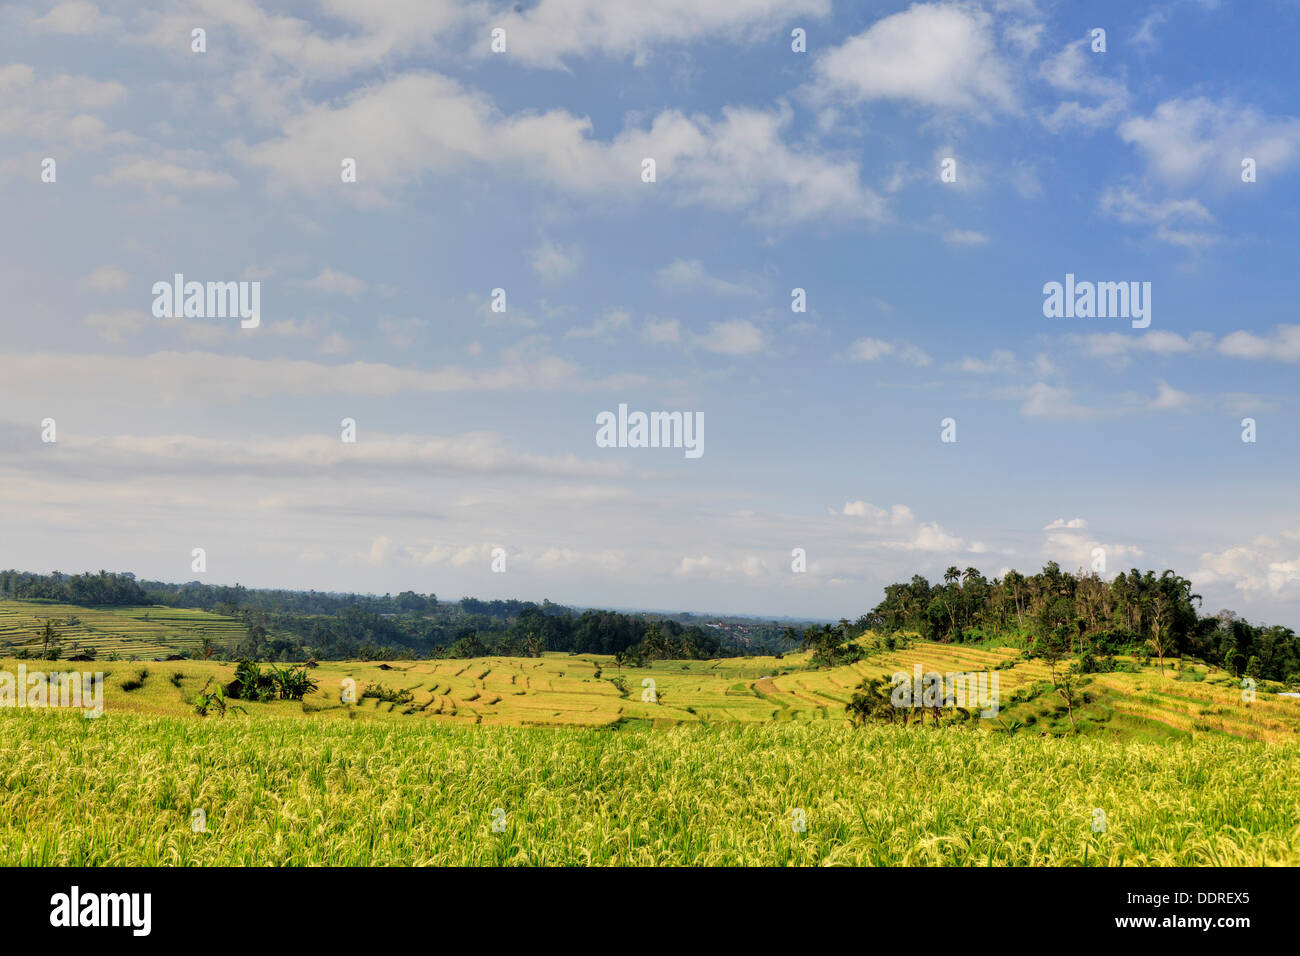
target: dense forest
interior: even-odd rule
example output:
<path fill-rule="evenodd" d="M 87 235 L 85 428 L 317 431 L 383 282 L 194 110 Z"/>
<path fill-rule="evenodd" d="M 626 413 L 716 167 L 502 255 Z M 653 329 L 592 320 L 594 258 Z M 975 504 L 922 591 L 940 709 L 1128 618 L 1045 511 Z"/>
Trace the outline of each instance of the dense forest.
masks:
<path fill-rule="evenodd" d="M 534 656 L 546 650 L 618 655 L 629 663 L 661 659 L 705 659 L 775 648 L 783 642 L 778 624 L 748 621 L 700 626 L 693 615 L 633 614 L 599 610 L 576 610 L 549 602 L 465 599 L 441 603 L 434 594 L 367 595 L 252 589 L 236 586 L 137 581 L 131 573 L 39 574 L 9 570 L 0 572 L 0 598 L 53 601 L 86 606 L 128 606 L 155 605 L 204 610 L 242 620 L 247 630 L 245 639 L 234 646 L 214 649 L 219 656 L 285 661 L 308 659 L 382 659 L 418 657 L 470 657 L 488 655 Z"/>
<path fill-rule="evenodd" d="M 1251 624 L 1228 610 L 1205 616 L 1190 581 L 1172 571 L 1124 571 L 1107 580 L 1094 573 L 1066 573 L 1053 561 L 1031 576 L 1013 570 L 989 580 L 978 569 L 950 567 L 933 585 L 921 575 L 885 587 L 883 600 L 855 622 L 809 626 L 802 631 L 752 619 L 719 619 L 700 626 L 697 616 L 572 609 L 555 603 L 467 599 L 441 603 L 434 594 L 365 595 L 139 581 L 131 573 L 41 574 L 0 571 L 0 597 L 57 601 L 81 605 L 162 605 L 205 610 L 243 620 L 247 634 L 239 645 L 217 649 L 220 655 L 268 660 L 535 655 L 547 650 L 618 655 L 628 663 L 662 659 L 699 659 L 789 650 L 797 646 L 813 650 L 815 664 L 830 665 L 856 660 L 863 654 L 856 640 L 869 631 L 889 639 L 905 634 L 940 642 L 996 642 L 1016 645 L 1037 653 L 1053 647 L 1096 665 L 1122 653 L 1158 659 L 1191 656 L 1242 676 L 1300 682 L 1300 638 L 1288 627 Z"/>
<path fill-rule="evenodd" d="M 1295 682 L 1300 679 L 1300 641 L 1291 628 L 1250 624 L 1229 610 L 1203 616 L 1200 612 L 1201 596 L 1193 593 L 1191 581 L 1168 569 L 1160 574 L 1134 569 L 1107 580 L 1094 573 L 1066 573 L 1053 561 L 1036 574 L 1025 575 L 1013 570 L 1000 578 L 986 579 L 976 568 L 947 568 L 942 581 L 932 584 L 921 576 L 885 587 L 884 600 L 856 623 L 858 633 L 868 630 L 883 634 L 914 633 L 925 639 L 943 642 L 1009 641 L 1034 650 L 1052 645 L 1087 658 L 1133 652 L 1158 659 L 1190 656 L 1243 676 Z"/>

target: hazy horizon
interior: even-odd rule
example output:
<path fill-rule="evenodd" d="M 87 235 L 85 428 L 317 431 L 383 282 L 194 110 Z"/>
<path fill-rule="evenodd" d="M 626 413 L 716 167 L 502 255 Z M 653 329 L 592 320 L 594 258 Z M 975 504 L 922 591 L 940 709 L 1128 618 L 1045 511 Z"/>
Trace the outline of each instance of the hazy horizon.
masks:
<path fill-rule="evenodd" d="M 869 611 L 888 583 L 974 565 L 989 577 L 1043 567 L 1175 570 L 1191 579 L 1207 613 L 1228 608 L 1255 622 L 1300 626 L 1300 439 L 1295 428 L 1300 191 L 1300 118 L 1295 100 L 1300 7 L 1284 0 L 1239 6 L 1210 0 L 1070 6 L 1029 0 L 870 4 L 761 0 L 709 9 L 694 3 L 512 3 L 162 0 L 18 0 L 0 9 L 0 200 L 5 337 L 0 346 L 0 567 L 132 571 L 142 578 L 307 590 L 457 594 L 610 608 L 699 607 L 702 613 L 832 620 Z M 672 447 L 636 447 L 635 412 L 681 414 L 658 423 Z M 1087 293 L 1097 318 L 1053 309 L 1051 284 Z"/>

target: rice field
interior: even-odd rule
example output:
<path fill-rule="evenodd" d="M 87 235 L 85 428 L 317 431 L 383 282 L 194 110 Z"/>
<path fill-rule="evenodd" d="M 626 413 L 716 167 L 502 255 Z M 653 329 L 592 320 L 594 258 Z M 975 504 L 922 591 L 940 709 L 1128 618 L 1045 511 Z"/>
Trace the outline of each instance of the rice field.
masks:
<path fill-rule="evenodd" d="M 153 659 L 197 648 L 205 636 L 220 645 L 244 636 L 247 630 L 239 620 L 198 610 L 170 608 L 163 606 L 94 608 L 40 601 L 0 601 L 0 656 L 10 656 L 20 646 L 38 650 L 40 645 L 39 635 L 46 619 L 54 620 L 65 657 L 92 649 L 98 657 Z"/>
<path fill-rule="evenodd" d="M 1122 744 L 1096 737 L 1047 738 L 880 726 L 855 730 L 834 721 L 690 724 L 630 731 L 575 727 L 543 729 L 428 721 L 316 720 L 274 715 L 206 719 L 114 712 L 92 721 L 67 712 L 0 710 L 0 865 L 966 865 L 1300 865 L 1300 747 L 1206 735 L 1184 742 Z"/>
<path fill-rule="evenodd" d="M 861 679 L 911 671 L 918 664 L 926 671 L 953 672 L 994 671 L 998 676 L 1002 711 L 995 721 L 975 721 L 975 732 L 987 733 L 1023 724 L 1020 732 L 1060 734 L 1068 730 L 1064 705 L 1050 690 L 1048 666 L 1007 649 L 984 649 L 919 642 L 910 648 L 875 656 L 853 665 L 812 670 L 806 654 L 699 661 L 659 661 L 643 667 L 618 667 L 611 656 L 549 653 L 537 658 L 500 658 L 375 662 L 324 662 L 310 671 L 320 686 L 300 702 L 280 701 L 245 705 L 250 717 L 283 716 L 309 719 L 557 728 L 649 726 L 662 729 L 685 723 L 847 723 L 844 705 Z M 1093 675 L 1089 689 L 1094 700 L 1075 713 L 1080 730 L 1128 740 L 1177 739 L 1224 734 L 1264 741 L 1283 741 L 1300 737 L 1300 699 L 1286 699 L 1261 688 L 1254 702 L 1245 702 L 1235 679 L 1189 666 L 1162 676 L 1154 671 Z M 103 673 L 105 712 L 190 717 L 196 695 L 208 681 L 225 684 L 234 677 L 234 664 L 200 660 L 132 662 L 100 658 L 90 663 L 25 661 L 28 671 L 79 668 Z M 369 686 L 409 694 L 402 703 L 362 695 Z M 0 670 L 14 671 L 20 661 L 0 659 Z"/>
<path fill-rule="evenodd" d="M 1247 702 L 1233 677 L 1194 666 L 1094 676 L 1074 734 L 1049 686 L 1047 665 L 1007 650 L 919 643 L 845 667 L 810 669 L 806 654 L 618 667 L 610 656 L 553 654 L 536 658 L 324 663 L 310 670 L 320 687 L 301 701 L 240 702 L 224 716 L 197 717 L 193 700 L 206 684 L 231 681 L 235 666 L 215 661 L 48 663 L 0 659 L 0 674 L 77 668 L 103 673 L 103 716 L 92 720 L 65 709 L 0 708 L 0 865 L 1039 865 L 1300 865 L 1300 702 L 1264 690 Z M 1001 718 L 953 728 L 849 727 L 843 705 L 862 678 L 911 671 L 915 664 L 939 672 L 997 671 L 1003 703 Z M 160 628 L 176 626 L 132 608 L 119 618 Z M 398 702 L 364 694 L 380 686 L 404 693 Z"/>

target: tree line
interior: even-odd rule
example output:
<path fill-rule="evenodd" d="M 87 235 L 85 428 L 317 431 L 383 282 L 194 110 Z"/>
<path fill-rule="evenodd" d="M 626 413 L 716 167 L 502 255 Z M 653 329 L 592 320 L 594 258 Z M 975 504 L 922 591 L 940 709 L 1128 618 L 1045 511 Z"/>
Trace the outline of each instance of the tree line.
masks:
<path fill-rule="evenodd" d="M 724 644 L 697 624 L 684 624 L 667 616 L 596 610 L 578 611 L 549 601 L 485 600 L 469 597 L 453 602 L 440 602 L 435 595 L 404 591 L 394 596 L 246 588 L 242 586 L 137 581 L 133 573 L 39 574 L 11 570 L 0 572 L 0 597 L 65 603 L 91 607 L 156 605 L 203 610 L 241 620 L 246 635 L 224 647 L 204 647 L 204 656 L 273 661 L 317 659 L 387 659 L 406 657 L 536 656 L 546 651 L 619 655 L 627 664 L 660 659 L 700 659 L 738 655 L 742 649 Z"/>
<path fill-rule="evenodd" d="M 1012 569 L 1001 577 L 987 578 L 976 568 L 948 567 L 941 582 L 931 583 L 922 575 L 885 587 L 883 600 L 856 622 L 855 630 L 891 635 L 913 632 L 923 639 L 949 643 L 1007 639 L 1033 650 L 1054 646 L 1079 657 L 1137 652 L 1150 654 L 1163 663 L 1168 657 L 1192 656 L 1240 676 L 1289 681 L 1300 680 L 1300 642 L 1292 629 L 1279 625 L 1253 625 L 1231 611 L 1201 614 L 1201 596 L 1193 592 L 1192 582 L 1171 570 L 1121 572 L 1108 581 L 1095 572 L 1064 573 L 1056 562 L 1049 562 L 1039 573 L 1026 575 Z"/>

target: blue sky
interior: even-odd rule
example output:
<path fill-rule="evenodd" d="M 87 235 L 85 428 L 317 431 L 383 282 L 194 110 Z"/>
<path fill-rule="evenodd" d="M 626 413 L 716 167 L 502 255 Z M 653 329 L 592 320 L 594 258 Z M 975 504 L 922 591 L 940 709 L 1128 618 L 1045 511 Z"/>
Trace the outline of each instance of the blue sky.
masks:
<path fill-rule="evenodd" d="M 1300 107 L 1296 97 L 1300 4 L 1289 2 L 1044 3 L 625 2 L 446 3 L 441 0 L 127 3 L 43 0 L 0 10 L 0 280 L 6 308 L 0 355 L 0 564 L 41 570 L 132 569 L 149 577 L 273 586 L 532 598 L 587 604 L 852 618 L 877 602 L 884 583 L 949 567 L 1088 567 L 1101 547 L 1107 570 L 1172 567 L 1193 578 L 1208 608 L 1300 626 L 1300 516 L 1296 502 Z M 178 272 L 193 280 L 261 282 L 261 325 L 220 318 L 156 319 L 151 287 Z M 1082 280 L 1151 283 L 1151 326 L 1138 330 L 1125 318 L 1044 318 L 1043 286 L 1070 273 Z M 596 447 L 596 415 L 619 407 L 703 413 L 706 451 Z M 357 420 L 357 443 L 340 441 L 341 419 Z M 342 158 L 357 160 L 357 183 L 341 182 Z M 791 312 L 791 289 L 806 290 L 808 311 Z M 489 310 L 492 289 L 506 289 L 506 313 Z M 56 420 L 57 443 L 41 442 L 43 418 Z M 957 442 L 940 441 L 942 419 L 955 419 Z M 206 550 L 206 573 L 191 572 L 193 548 Z M 656 158 L 656 182 L 641 181 L 643 158 Z M 492 29 L 505 30 L 506 52 L 490 51 Z M 807 52 L 791 51 L 793 29 L 806 30 Z M 44 158 L 56 159 L 56 182 L 41 182 Z M 791 570 L 792 549 L 807 552 L 807 571 Z M 1255 159 L 1256 182 L 1242 182 L 1242 159 Z"/>

